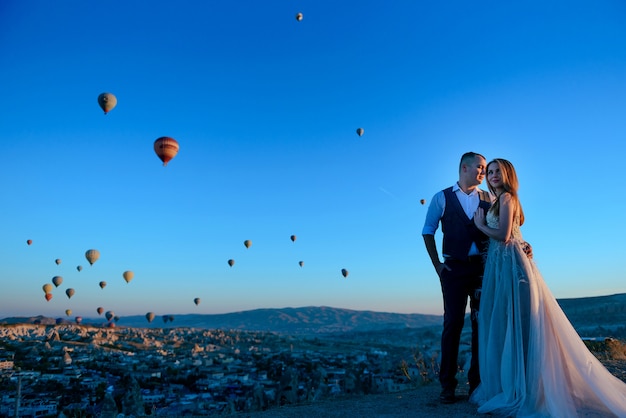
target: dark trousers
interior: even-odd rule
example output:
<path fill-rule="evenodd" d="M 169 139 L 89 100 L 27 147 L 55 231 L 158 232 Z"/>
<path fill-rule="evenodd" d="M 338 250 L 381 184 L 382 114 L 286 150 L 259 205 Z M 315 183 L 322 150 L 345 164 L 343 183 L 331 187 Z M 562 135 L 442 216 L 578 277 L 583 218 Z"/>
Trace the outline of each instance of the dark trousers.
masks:
<path fill-rule="evenodd" d="M 456 376 L 458 368 L 458 359 L 460 339 L 463 327 L 468 297 L 470 301 L 472 337 L 471 342 L 471 360 L 468 378 L 471 391 L 480 383 L 478 359 L 478 330 L 476 314 L 479 307 L 479 301 L 484 265 L 481 257 L 472 257 L 462 261 L 454 260 L 446 260 L 446 266 L 452 270 L 444 269 L 441 276 L 441 282 L 444 305 L 444 323 L 441 342 L 441 361 L 439 378 L 443 390 L 455 390 L 458 383 Z"/>

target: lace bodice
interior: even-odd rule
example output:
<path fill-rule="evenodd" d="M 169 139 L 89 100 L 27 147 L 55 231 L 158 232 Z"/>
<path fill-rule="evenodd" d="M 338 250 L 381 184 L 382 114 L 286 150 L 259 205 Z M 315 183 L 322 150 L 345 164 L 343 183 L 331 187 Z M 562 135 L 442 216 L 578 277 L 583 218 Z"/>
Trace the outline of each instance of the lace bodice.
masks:
<path fill-rule="evenodd" d="M 513 225 L 511 233 L 511 239 L 515 239 L 518 240 L 523 241 L 522 235 L 520 227 L 520 217 L 516 214 L 513 220 Z M 492 212 L 493 211 L 488 211 L 486 216 L 486 220 L 487 224 L 490 228 L 499 228 L 499 217 Z"/>

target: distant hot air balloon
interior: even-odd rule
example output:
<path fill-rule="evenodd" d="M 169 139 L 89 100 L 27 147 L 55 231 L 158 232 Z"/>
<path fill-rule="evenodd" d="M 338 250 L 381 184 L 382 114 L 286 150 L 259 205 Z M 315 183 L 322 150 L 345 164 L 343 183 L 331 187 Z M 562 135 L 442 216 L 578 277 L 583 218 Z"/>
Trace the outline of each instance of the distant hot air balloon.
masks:
<path fill-rule="evenodd" d="M 56 259 L 55 262 L 57 265 L 60 265 L 62 261 L 61 259 Z"/>
<path fill-rule="evenodd" d="M 426 200 L 424 199 L 420 199 L 420 202 L 423 206 L 425 204 Z"/>
<path fill-rule="evenodd" d="M 117 322 L 119 321 L 120 317 L 117 315 L 116 314 L 113 318 L 114 321 Z"/>
<path fill-rule="evenodd" d="M 133 279 L 134 275 L 135 274 L 131 271 L 125 271 L 123 274 L 123 276 L 124 280 L 128 283 Z"/>
<path fill-rule="evenodd" d="M 98 307 L 97 310 L 96 310 L 99 315 L 100 315 L 104 312 L 104 308 L 100 307 Z"/>
<path fill-rule="evenodd" d="M 169 316 L 167 315 L 163 315 L 162 318 L 163 322 L 166 323 L 169 321 Z"/>
<path fill-rule="evenodd" d="M 46 293 L 45 295 L 45 299 L 48 301 L 50 301 L 52 298 L 52 294 L 50 293 Z"/>
<path fill-rule="evenodd" d="M 107 323 L 107 327 L 111 328 L 115 328 L 116 326 L 115 322 L 110 321 L 110 322 Z"/>
<path fill-rule="evenodd" d="M 229 258 L 228 263 L 231 268 L 235 263 L 236 262 L 232 259 L 230 259 Z"/>
<path fill-rule="evenodd" d="M 347 269 L 345 269 L 345 268 L 341 270 L 341 272 L 343 276 L 343 277 L 347 277 L 349 273 Z"/>
<path fill-rule="evenodd" d="M 151 323 L 155 317 L 155 314 L 152 312 L 147 312 L 145 316 L 149 323 Z"/>
<path fill-rule="evenodd" d="M 99 285 L 101 288 L 102 289 L 104 289 L 105 288 L 107 284 L 106 281 L 101 281 L 100 280 Z"/>
<path fill-rule="evenodd" d="M 52 279 L 52 283 L 57 287 L 63 282 L 63 278 L 60 276 L 54 276 Z"/>
<path fill-rule="evenodd" d="M 169 322 L 173 322 L 174 320 L 174 316 L 172 315 L 168 315 L 168 318 Z"/>
<path fill-rule="evenodd" d="M 244 243 L 245 247 L 248 248 L 252 245 L 252 244 L 251 240 L 245 240 Z"/>
<path fill-rule="evenodd" d="M 292 242 L 295 242 L 297 237 L 295 236 L 297 235 L 291 235 L 290 238 Z"/>
<path fill-rule="evenodd" d="M 79 264 L 76 268 L 78 272 L 79 270 L 79 273 L 82 269 L 82 266 L 80 265 Z"/>
<path fill-rule="evenodd" d="M 95 249 L 90 249 L 86 251 L 85 256 L 89 263 L 92 265 L 99 259 L 100 255 L 99 251 Z"/>
<path fill-rule="evenodd" d="M 299 261 L 299 263 L 298 263 L 300 267 L 303 267 L 304 263 L 303 261 Z"/>
<path fill-rule="evenodd" d="M 67 316 L 71 316 L 72 312 L 72 310 L 70 309 L 66 309 L 65 312 Z"/>
<path fill-rule="evenodd" d="M 297 21 L 301 21 L 303 18 L 303 14 L 301 13 L 297 13 L 295 17 Z"/>
<path fill-rule="evenodd" d="M 30 239 L 27 240 L 27 245 L 31 245 L 33 241 Z"/>
<path fill-rule="evenodd" d="M 72 288 L 68 288 L 65 293 L 66 293 L 67 297 L 70 298 L 75 294 L 75 290 Z"/>
<path fill-rule="evenodd" d="M 75 320 L 76 324 L 80 324 L 82 322 L 82 318 L 81 316 L 77 316 L 76 318 L 75 316 Z"/>
<path fill-rule="evenodd" d="M 52 284 L 48 283 L 47 283 L 43 285 L 42 288 L 44 292 L 44 293 L 49 294 L 53 289 Z"/>
<path fill-rule="evenodd" d="M 356 131 L 356 133 L 360 136 L 362 136 L 364 132 L 364 129 L 362 128 L 358 128 Z"/>
<path fill-rule="evenodd" d="M 200 298 L 194 298 L 194 302 L 196 306 L 199 305 L 199 304 L 201 300 Z"/>
<path fill-rule="evenodd" d="M 104 112 L 105 115 L 116 106 L 117 102 L 116 98 L 113 94 L 109 93 L 101 93 L 98 97 L 98 103 Z"/>
<path fill-rule="evenodd" d="M 179 150 L 179 145 L 177 141 L 170 137 L 159 137 L 154 143 L 154 149 L 158 157 L 163 161 L 163 165 L 166 166 L 169 161 L 175 157 Z"/>
<path fill-rule="evenodd" d="M 115 315 L 113 311 L 107 311 L 105 314 L 106 319 L 110 321 Z"/>

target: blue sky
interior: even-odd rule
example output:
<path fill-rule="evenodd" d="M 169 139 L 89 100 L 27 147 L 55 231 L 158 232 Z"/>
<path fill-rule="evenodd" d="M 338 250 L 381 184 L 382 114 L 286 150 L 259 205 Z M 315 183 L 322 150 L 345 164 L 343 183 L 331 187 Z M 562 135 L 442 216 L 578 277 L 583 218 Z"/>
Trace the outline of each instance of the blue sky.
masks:
<path fill-rule="evenodd" d="M 0 6 L 0 68 L 4 97 L 0 104 L 3 150 L 2 232 L 0 236 L 0 316 L 35 315 L 63 316 L 66 308 L 83 317 L 95 316 L 98 305 L 119 315 L 144 314 L 222 313 L 259 308 L 322 306 L 406 313 L 443 313 L 438 280 L 424 248 L 421 231 L 427 206 L 419 203 L 457 180 L 459 155 L 470 150 L 511 160 L 519 172 L 521 197 L 527 220 L 522 233 L 533 246 L 536 262 L 557 299 L 626 292 L 623 158 L 626 153 L 626 5 L 621 1 L 436 2 L 402 1 L 285 1 L 211 1 L 3 2 Z M 164 168 L 152 149 L 160 136 L 171 136 L 180 143 L 180 153 Z M 101 92 L 116 94 L 118 106 L 105 116 L 96 103 Z M 65 279 L 47 303 L 41 286 L 58 274 Z M 83 255 L 90 247 L 100 250 L 101 259 L 90 267 Z M 126 269 L 136 273 L 128 285 L 121 276 Z M 69 300 L 63 292 L 71 286 L 76 294 Z"/>

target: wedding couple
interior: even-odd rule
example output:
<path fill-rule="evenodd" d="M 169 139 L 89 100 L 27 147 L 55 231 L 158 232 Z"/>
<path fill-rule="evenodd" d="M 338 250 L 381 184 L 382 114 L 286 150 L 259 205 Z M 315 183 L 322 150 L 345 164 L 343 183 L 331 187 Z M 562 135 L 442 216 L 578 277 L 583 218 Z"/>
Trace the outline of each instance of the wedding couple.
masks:
<path fill-rule="evenodd" d="M 444 305 L 444 323 L 441 342 L 440 382 L 442 387 L 440 400 L 443 404 L 456 402 L 458 353 L 468 297 L 470 301 L 472 329 L 472 357 L 468 375 L 470 400 L 478 405 L 478 412 L 520 417 L 626 416 L 626 384 L 611 374 L 586 347 L 552 295 L 532 259 L 532 251 L 522 238 L 520 227 L 524 222 L 524 215 L 518 197 L 518 179 L 513 165 L 505 159 L 494 159 L 488 165 L 483 155 L 469 152 L 462 156 L 459 168 L 459 179 L 456 184 L 435 194 L 428 209 L 422 233 L 426 248 L 441 282 Z M 441 221 L 443 236 L 441 263 L 434 237 Z M 478 188 L 486 176 L 490 193 Z"/>

